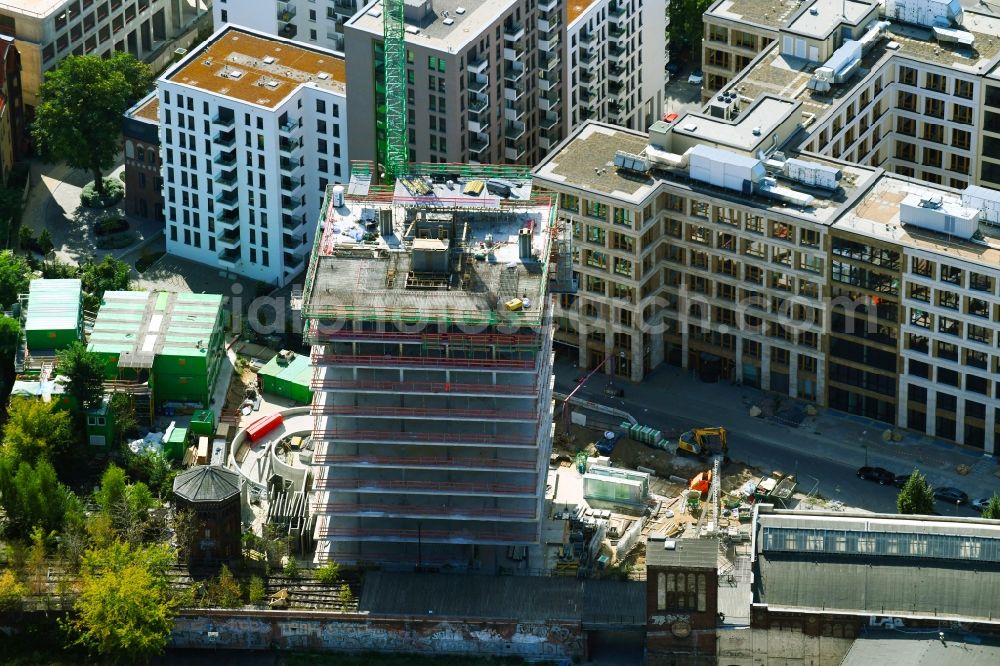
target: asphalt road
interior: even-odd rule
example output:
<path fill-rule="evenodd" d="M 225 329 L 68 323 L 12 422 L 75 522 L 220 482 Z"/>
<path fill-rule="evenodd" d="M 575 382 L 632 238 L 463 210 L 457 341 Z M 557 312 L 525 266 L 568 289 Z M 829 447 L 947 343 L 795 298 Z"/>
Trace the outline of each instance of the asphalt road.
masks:
<path fill-rule="evenodd" d="M 841 501 L 848 505 L 878 512 L 896 513 L 896 488 L 857 478 L 856 469 L 865 463 L 863 454 L 859 452 L 857 460 L 836 460 L 816 450 L 821 444 L 803 447 L 802 438 L 806 435 L 793 428 L 762 420 L 754 432 L 729 430 L 728 437 L 729 457 L 766 471 L 779 470 L 798 476 L 799 491 Z M 603 394 L 606 378 L 595 375 L 576 395 L 590 401 L 618 408 L 631 413 L 640 423 L 665 431 L 681 431 L 714 424 L 691 418 L 683 401 L 673 401 L 649 394 L 644 385 L 625 385 L 625 398 L 609 398 Z M 566 364 L 557 364 L 555 390 L 566 394 L 575 387 L 580 371 Z M 956 506 L 937 501 L 936 512 L 945 515 L 973 517 L 979 514 L 965 506 Z M 901 474 L 912 470 L 899 468 L 891 471 Z"/>

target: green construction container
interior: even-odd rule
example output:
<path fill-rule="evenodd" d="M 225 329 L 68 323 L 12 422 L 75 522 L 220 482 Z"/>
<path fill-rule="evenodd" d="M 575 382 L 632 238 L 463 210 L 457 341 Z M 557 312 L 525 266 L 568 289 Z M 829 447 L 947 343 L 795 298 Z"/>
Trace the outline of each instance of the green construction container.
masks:
<path fill-rule="evenodd" d="M 210 436 L 214 434 L 214 414 L 211 410 L 205 409 L 201 409 L 194 412 L 190 423 L 190 431 L 196 435 L 205 435 Z"/>
<path fill-rule="evenodd" d="M 258 373 L 261 383 L 263 392 L 290 399 L 301 404 L 310 404 L 313 396 L 311 385 L 313 370 L 308 356 L 285 351 L 282 351 L 261 368 Z"/>
<path fill-rule="evenodd" d="M 100 406 L 86 411 L 87 424 L 86 428 L 88 443 L 92 446 L 109 447 L 114 444 L 117 434 L 117 430 L 115 426 L 114 413 L 110 408 L 110 399 L 106 396 Z"/>
<path fill-rule="evenodd" d="M 29 352 L 52 351 L 63 349 L 72 343 L 83 340 L 82 293 L 81 279 L 35 279 L 30 284 L 24 324 L 25 339 Z"/>
<path fill-rule="evenodd" d="M 168 435 L 164 442 L 164 454 L 167 458 L 175 460 L 180 460 L 183 456 L 187 444 L 188 428 L 175 427 Z"/>

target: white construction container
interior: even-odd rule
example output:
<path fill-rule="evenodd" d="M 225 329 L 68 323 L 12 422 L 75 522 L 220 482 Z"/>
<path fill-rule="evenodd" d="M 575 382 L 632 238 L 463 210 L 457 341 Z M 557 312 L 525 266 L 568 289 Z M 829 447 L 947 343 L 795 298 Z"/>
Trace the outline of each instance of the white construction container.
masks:
<path fill-rule="evenodd" d="M 884 0 L 884 17 L 890 20 L 930 27 L 937 26 L 961 25 L 963 12 L 959 0 Z"/>
<path fill-rule="evenodd" d="M 923 194 L 909 193 L 900 204 L 900 222 L 944 234 L 964 239 L 970 239 L 978 229 L 979 209 L 963 207 L 959 201 L 936 194 Z"/>
<path fill-rule="evenodd" d="M 763 161 L 728 151 L 699 144 L 689 151 L 689 175 L 692 179 L 746 194 L 751 194 L 754 185 L 767 176 Z"/>
<path fill-rule="evenodd" d="M 968 208 L 977 209 L 981 213 L 983 221 L 996 225 L 1000 225 L 1000 191 L 995 190 L 979 186 L 968 186 L 962 195 L 962 205 Z"/>

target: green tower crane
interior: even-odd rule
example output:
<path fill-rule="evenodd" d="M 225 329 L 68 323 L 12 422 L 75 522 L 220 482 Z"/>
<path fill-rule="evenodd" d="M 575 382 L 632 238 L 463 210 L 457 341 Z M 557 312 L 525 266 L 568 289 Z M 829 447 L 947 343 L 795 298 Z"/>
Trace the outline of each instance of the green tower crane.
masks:
<path fill-rule="evenodd" d="M 384 62 L 385 92 L 385 123 L 386 139 L 385 162 L 384 166 L 386 179 L 392 181 L 398 176 L 403 174 L 408 160 L 408 153 L 406 101 L 406 52 L 405 43 L 404 0 L 383 0 Z"/>

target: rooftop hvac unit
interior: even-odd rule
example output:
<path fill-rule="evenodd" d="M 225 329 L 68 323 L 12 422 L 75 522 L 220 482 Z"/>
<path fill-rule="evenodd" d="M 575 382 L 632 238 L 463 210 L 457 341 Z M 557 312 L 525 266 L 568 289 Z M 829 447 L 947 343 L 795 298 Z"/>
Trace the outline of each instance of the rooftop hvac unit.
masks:
<path fill-rule="evenodd" d="M 842 177 L 842 171 L 834 167 L 818 163 L 793 158 L 785 161 L 782 170 L 784 175 L 791 180 L 810 186 L 830 190 L 836 190 Z"/>
<path fill-rule="evenodd" d="M 900 22 L 929 27 L 937 26 L 942 27 L 961 25 L 963 16 L 963 10 L 959 0 L 884 0 L 883 11 L 886 18 Z"/>
<path fill-rule="evenodd" d="M 989 224 L 1000 225 L 1000 191 L 978 186 L 969 186 L 962 194 L 962 205 L 968 208 L 977 209 L 980 213 L 982 220 Z"/>
<path fill-rule="evenodd" d="M 689 150 L 689 175 L 691 179 L 749 195 L 753 190 L 754 185 L 760 182 L 766 175 L 765 167 L 760 160 L 704 145 L 698 145 Z"/>
<path fill-rule="evenodd" d="M 971 238 L 978 229 L 978 222 L 980 213 L 978 209 L 964 207 L 961 202 L 950 198 L 945 199 L 941 194 L 926 194 L 908 193 L 900 204 L 900 223 L 906 224 L 965 239 Z"/>
<path fill-rule="evenodd" d="M 737 94 L 726 92 L 717 95 L 711 102 L 709 106 L 709 111 L 711 116 L 727 120 L 731 120 L 738 112 L 737 103 Z"/>
<path fill-rule="evenodd" d="M 624 151 L 620 150 L 615 153 L 613 164 L 617 168 L 638 173 L 645 174 L 650 170 L 650 164 L 644 157 Z"/>

